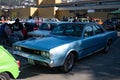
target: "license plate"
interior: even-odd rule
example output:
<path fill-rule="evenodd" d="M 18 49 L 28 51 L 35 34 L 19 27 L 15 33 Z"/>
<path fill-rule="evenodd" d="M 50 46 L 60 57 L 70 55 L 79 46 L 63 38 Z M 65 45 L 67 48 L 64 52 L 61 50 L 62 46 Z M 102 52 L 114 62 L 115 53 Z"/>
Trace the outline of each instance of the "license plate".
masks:
<path fill-rule="evenodd" d="M 35 65 L 35 64 L 34 60 L 28 58 L 28 63 L 34 65 Z"/>

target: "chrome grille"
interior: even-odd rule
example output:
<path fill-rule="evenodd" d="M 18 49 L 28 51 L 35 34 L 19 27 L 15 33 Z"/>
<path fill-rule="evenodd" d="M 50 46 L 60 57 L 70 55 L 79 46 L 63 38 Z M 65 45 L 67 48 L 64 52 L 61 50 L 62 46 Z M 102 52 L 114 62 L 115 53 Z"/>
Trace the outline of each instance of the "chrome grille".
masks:
<path fill-rule="evenodd" d="M 31 54 L 34 54 L 41 55 L 41 51 L 37 50 L 30 49 L 22 47 L 21 46 L 21 51 Z M 38 54 L 38 52 L 39 52 L 39 53 Z"/>

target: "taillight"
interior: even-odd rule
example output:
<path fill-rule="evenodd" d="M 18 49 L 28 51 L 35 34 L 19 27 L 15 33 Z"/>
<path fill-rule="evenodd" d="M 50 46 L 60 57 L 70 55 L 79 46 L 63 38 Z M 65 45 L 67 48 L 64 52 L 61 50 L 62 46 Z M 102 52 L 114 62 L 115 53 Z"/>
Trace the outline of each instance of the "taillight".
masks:
<path fill-rule="evenodd" d="M 15 61 L 17 62 L 19 69 L 20 67 L 20 61 L 19 60 Z"/>

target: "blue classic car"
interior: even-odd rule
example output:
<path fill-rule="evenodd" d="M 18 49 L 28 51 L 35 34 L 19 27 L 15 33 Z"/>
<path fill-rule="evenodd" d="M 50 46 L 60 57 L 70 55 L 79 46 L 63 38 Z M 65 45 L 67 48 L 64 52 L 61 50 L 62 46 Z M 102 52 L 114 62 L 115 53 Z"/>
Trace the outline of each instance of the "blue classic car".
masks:
<path fill-rule="evenodd" d="M 29 63 L 34 64 L 39 63 L 42 65 L 52 67 L 62 67 L 60 68 L 63 72 L 67 72 L 70 71 L 73 67 L 75 60 L 85 57 L 97 51 L 102 50 L 105 52 L 108 52 L 110 48 L 111 43 L 115 41 L 117 38 L 117 32 L 115 31 L 106 31 L 101 25 L 94 23 L 82 23 L 78 22 L 80 23 L 62 23 L 56 26 L 52 32 L 50 37 L 45 37 L 41 39 L 37 38 L 38 39 L 34 39 L 23 41 L 17 42 L 13 44 L 14 51 L 13 52 L 13 53 L 23 57 L 27 58 Z"/>

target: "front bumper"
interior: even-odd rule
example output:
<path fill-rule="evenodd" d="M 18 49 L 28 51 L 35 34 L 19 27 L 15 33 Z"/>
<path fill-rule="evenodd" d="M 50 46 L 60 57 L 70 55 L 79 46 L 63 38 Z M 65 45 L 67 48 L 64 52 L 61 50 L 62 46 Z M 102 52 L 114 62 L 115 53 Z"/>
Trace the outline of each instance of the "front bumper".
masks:
<path fill-rule="evenodd" d="M 18 55 L 22 57 L 24 57 L 28 59 L 28 63 L 30 60 L 34 61 L 34 63 L 40 63 L 42 65 L 51 67 L 55 67 L 54 62 L 54 60 L 44 58 L 38 55 L 32 54 L 27 53 L 18 51 L 13 51 L 13 54 Z M 32 63 L 32 62 L 31 61 L 31 63 Z"/>

